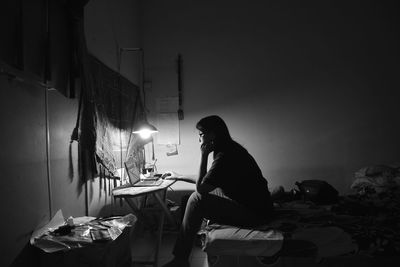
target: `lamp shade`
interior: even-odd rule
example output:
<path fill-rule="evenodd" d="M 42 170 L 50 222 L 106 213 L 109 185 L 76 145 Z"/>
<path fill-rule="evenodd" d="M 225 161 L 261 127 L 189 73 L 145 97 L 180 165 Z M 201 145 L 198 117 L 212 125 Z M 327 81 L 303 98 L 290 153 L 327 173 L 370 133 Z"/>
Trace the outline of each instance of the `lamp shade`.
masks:
<path fill-rule="evenodd" d="M 145 121 L 145 122 L 140 123 L 135 126 L 132 132 L 136 134 L 139 134 L 141 138 L 146 139 L 150 137 L 151 135 L 152 134 L 158 132 L 157 128 L 151 124 Z"/>

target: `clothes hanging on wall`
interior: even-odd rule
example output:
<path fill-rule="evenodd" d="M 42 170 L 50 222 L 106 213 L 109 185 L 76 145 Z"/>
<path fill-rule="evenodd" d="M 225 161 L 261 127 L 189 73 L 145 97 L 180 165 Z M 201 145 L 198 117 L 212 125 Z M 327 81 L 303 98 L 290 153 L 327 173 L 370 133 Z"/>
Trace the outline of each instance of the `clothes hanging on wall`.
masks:
<path fill-rule="evenodd" d="M 77 125 L 71 137 L 71 141 L 78 140 L 79 187 L 81 191 L 87 181 L 99 176 L 104 179 L 109 178 L 114 179 L 118 169 L 123 167 L 122 162 L 126 159 L 127 153 L 140 155 L 140 150 L 145 144 L 131 134 L 134 122 L 143 119 L 145 113 L 138 86 L 123 77 L 90 54 L 87 49 L 84 31 L 83 15 L 84 7 L 88 1 L 68 1 L 69 11 L 70 11 L 72 44 L 75 62 L 74 66 L 78 73 L 78 82 L 81 92 Z M 106 179 L 102 188 L 106 190 Z M 107 187 L 111 186 L 110 182 Z"/>
<path fill-rule="evenodd" d="M 131 134 L 134 122 L 139 119 L 143 112 L 143 106 L 141 105 L 139 88 L 135 85 L 106 66 L 101 62 L 92 56 L 89 56 L 90 69 L 90 79 L 93 81 L 85 84 L 92 84 L 91 90 L 83 89 L 80 109 L 80 114 L 77 121 L 77 128 L 73 130 L 72 140 L 76 139 L 76 133 L 79 132 L 79 142 L 80 146 L 79 155 L 80 168 L 79 169 L 80 178 L 83 183 L 89 178 L 93 178 L 99 174 L 103 177 L 111 177 L 115 175 L 118 168 L 122 168 L 121 163 L 128 154 L 140 155 L 140 149 L 145 144 L 140 140 Z M 100 165 L 101 167 L 104 172 L 100 172 Z M 116 164 L 118 160 L 120 164 Z"/>

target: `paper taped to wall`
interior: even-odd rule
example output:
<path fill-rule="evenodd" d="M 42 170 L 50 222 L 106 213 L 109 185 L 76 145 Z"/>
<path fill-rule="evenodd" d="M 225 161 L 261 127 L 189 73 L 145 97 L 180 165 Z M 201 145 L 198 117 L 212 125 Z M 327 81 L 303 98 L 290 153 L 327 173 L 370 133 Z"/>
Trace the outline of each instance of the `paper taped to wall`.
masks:
<path fill-rule="evenodd" d="M 175 145 L 180 144 L 179 129 L 179 123 L 178 116 L 177 112 L 171 113 L 173 112 L 169 113 L 158 113 L 157 116 L 157 127 L 159 131 L 157 135 L 157 143 L 160 144 L 166 145 L 177 144 Z"/>

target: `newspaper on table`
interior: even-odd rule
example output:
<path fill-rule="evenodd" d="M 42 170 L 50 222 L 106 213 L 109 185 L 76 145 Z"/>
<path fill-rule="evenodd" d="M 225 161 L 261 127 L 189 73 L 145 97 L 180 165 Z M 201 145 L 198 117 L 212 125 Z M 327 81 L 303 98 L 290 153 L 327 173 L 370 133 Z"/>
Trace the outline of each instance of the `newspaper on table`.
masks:
<path fill-rule="evenodd" d="M 46 225 L 35 230 L 31 236 L 30 243 L 48 253 L 65 250 L 83 247 L 98 242 L 105 242 L 115 240 L 123 231 L 125 227 L 130 227 L 135 225 L 137 219 L 135 215 L 131 214 L 124 216 L 120 216 L 104 218 L 99 218 L 87 216 L 74 218 L 71 217 L 66 220 L 63 215 L 60 209 Z"/>

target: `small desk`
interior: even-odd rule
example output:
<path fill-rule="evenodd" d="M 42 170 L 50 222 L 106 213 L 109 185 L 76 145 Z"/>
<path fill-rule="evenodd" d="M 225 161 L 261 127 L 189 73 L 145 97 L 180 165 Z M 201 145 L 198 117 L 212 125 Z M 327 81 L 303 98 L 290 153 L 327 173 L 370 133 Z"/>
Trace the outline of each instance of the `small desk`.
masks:
<path fill-rule="evenodd" d="M 163 232 L 164 217 L 167 216 L 168 220 L 175 226 L 177 225 L 175 220 L 171 214 L 166 204 L 166 197 L 167 189 L 177 181 L 175 180 L 164 180 L 162 184 L 158 186 L 145 187 L 123 186 L 114 188 L 112 192 L 114 198 L 123 198 L 127 202 L 130 207 L 137 215 L 139 219 L 145 217 L 145 216 L 141 210 L 142 207 L 137 206 L 133 199 L 140 196 L 148 196 L 153 195 L 162 209 L 160 220 L 158 227 L 158 238 L 155 251 L 154 260 L 150 262 L 143 262 L 134 261 L 135 263 L 150 264 L 156 267 L 158 266 L 158 254 Z"/>

